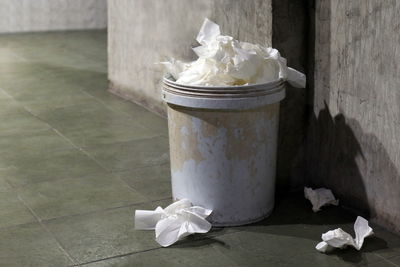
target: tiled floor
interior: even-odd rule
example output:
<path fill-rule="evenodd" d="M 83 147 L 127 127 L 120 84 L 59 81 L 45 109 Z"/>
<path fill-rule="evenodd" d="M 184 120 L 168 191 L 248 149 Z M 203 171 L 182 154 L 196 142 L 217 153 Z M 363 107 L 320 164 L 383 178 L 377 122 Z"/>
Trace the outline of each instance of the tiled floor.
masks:
<path fill-rule="evenodd" d="M 350 231 L 356 216 L 336 207 L 328 208 L 317 214 L 312 213 L 309 203 L 300 195 L 278 196 L 275 210 L 271 217 L 258 224 L 235 228 L 215 229 L 208 234 L 190 237 L 169 248 L 161 248 L 154 240 L 153 231 L 134 231 L 132 215 L 135 209 L 153 209 L 158 205 L 166 206 L 171 200 L 169 178 L 167 126 L 165 120 L 135 105 L 107 93 L 106 56 L 106 33 L 101 31 L 5 35 L 0 36 L 0 244 L 0 266 L 55 266 L 74 265 L 105 266 L 336 266 L 358 265 L 379 266 L 400 266 L 400 238 L 374 225 L 376 236 L 369 238 L 361 252 L 351 249 L 333 252 L 327 255 L 318 253 L 314 248 L 323 232 L 338 226 Z"/>

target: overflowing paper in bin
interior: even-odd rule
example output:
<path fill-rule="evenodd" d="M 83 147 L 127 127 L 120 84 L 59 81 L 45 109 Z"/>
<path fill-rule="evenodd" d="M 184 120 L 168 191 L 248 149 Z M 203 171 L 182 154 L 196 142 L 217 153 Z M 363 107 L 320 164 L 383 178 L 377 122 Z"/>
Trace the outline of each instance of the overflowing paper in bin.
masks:
<path fill-rule="evenodd" d="M 174 77 L 177 83 L 188 85 L 217 86 L 229 86 L 266 83 L 281 79 L 287 80 L 294 87 L 304 88 L 306 83 L 306 78 L 304 74 L 294 69 L 287 67 L 286 59 L 281 56 L 278 50 L 271 47 L 267 47 L 257 44 L 253 44 L 246 42 L 241 42 L 229 36 L 221 35 L 220 26 L 206 18 L 200 30 L 196 39 L 201 45 L 192 49 L 199 58 L 195 61 L 187 63 L 175 59 L 171 59 L 162 63 L 170 74 Z"/>

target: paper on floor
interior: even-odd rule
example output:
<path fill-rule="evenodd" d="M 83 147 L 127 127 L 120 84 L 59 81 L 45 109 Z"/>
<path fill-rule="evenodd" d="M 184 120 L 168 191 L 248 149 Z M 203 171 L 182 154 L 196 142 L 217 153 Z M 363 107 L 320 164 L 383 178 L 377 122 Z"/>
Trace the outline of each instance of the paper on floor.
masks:
<path fill-rule="evenodd" d="M 312 204 L 312 210 L 315 212 L 321 211 L 320 210 L 322 206 L 331 205 L 338 205 L 339 201 L 339 200 L 335 199 L 334 195 L 330 189 L 322 188 L 316 189 L 314 190 L 310 188 L 306 187 L 304 189 L 304 194 L 306 199 L 310 200 Z"/>
<path fill-rule="evenodd" d="M 348 246 L 352 246 L 359 251 L 362 248 L 365 238 L 369 236 L 373 235 L 373 229 L 369 225 L 367 220 L 360 216 L 358 216 L 354 225 L 355 236 L 354 240 L 351 235 L 344 231 L 340 228 L 335 229 L 322 234 L 322 239 L 323 241 L 317 244 L 316 249 L 321 252 L 326 252 L 330 247 L 337 248 L 344 248 Z"/>
<path fill-rule="evenodd" d="M 204 21 L 196 39 L 201 45 L 192 49 L 199 58 L 195 62 L 185 63 L 178 60 L 172 59 L 166 62 L 162 62 L 166 69 L 175 79 L 179 83 L 189 85 L 218 86 L 226 86 L 264 83 L 274 81 L 280 78 L 287 80 L 293 87 L 305 88 L 306 78 L 304 74 L 286 66 L 286 58 L 281 57 L 280 53 L 275 49 L 245 42 L 240 42 L 229 36 L 221 35 L 220 26 L 206 18 Z"/>
<path fill-rule="evenodd" d="M 207 209 L 197 206 L 192 206 L 191 202 L 185 198 L 181 200 L 173 203 L 164 209 L 158 206 L 154 211 L 144 210 L 136 210 L 134 219 L 135 223 L 135 229 L 140 230 L 151 230 L 155 229 L 156 236 L 156 240 L 161 246 L 166 247 L 171 245 L 186 236 L 196 233 L 207 233 L 211 228 L 211 224 L 205 219 L 211 214 L 212 210 Z"/>

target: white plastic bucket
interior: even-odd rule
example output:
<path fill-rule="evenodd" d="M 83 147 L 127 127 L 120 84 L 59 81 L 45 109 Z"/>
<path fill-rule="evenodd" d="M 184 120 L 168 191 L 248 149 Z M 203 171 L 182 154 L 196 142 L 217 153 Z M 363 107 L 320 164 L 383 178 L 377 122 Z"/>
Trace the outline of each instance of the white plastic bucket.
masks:
<path fill-rule="evenodd" d="M 177 200 L 187 198 L 194 204 L 214 210 L 209 219 L 214 226 L 231 226 L 247 224 L 261 220 L 266 217 L 272 212 L 274 204 L 276 157 L 279 116 L 279 103 L 285 96 L 285 81 L 279 80 L 265 84 L 225 87 L 208 87 L 183 85 L 173 82 L 170 77 L 165 77 L 163 81 L 163 99 L 168 103 L 168 117 L 170 152 L 173 199 Z"/>

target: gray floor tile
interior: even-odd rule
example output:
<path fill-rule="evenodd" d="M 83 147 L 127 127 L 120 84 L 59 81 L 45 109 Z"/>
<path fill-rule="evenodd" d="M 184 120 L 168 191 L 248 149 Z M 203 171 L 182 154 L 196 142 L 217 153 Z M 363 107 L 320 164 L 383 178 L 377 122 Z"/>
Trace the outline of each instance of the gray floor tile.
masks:
<path fill-rule="evenodd" d="M 81 151 L 77 149 L 67 149 L 65 150 L 53 151 L 31 155 L 22 155 L 11 161 L 12 165 L 7 168 L 0 169 L 0 180 L 7 181 L 11 186 L 18 187 L 40 182 L 58 180 L 68 178 L 79 178 L 84 177 L 90 174 L 103 173 L 104 169 Z"/>
<path fill-rule="evenodd" d="M 17 194 L 14 192 L 2 192 L 0 195 L 0 228 L 5 227 L 21 224 L 32 222 L 35 222 L 36 220 L 34 217 L 18 198 Z"/>
<path fill-rule="evenodd" d="M 38 223 L 33 223 L 2 229 L 0 229 L 0 265 L 3 266 L 53 266 L 67 266 L 73 264 L 73 263 L 59 247 L 55 239 L 48 234 Z"/>
<path fill-rule="evenodd" d="M 42 131 L 50 128 L 50 126 L 46 123 L 26 112 L 27 113 L 17 114 L 0 115 L 0 136 L 4 136 L 11 135 L 27 133 L 32 132 Z"/>
<path fill-rule="evenodd" d="M 385 258 L 386 259 L 392 259 L 400 256 L 400 240 L 399 236 L 397 236 L 391 233 L 379 226 L 375 225 L 373 225 L 375 236 L 380 243 L 381 244 L 379 248 L 371 248 L 371 250 L 374 249 L 374 252 L 379 255 Z M 366 244 L 367 248 L 369 245 L 367 242 Z"/>
<path fill-rule="evenodd" d="M 213 241 L 211 240 L 202 240 L 194 243 L 165 248 L 158 249 L 112 259 L 102 261 L 85 265 L 83 266 L 135 266 L 142 267 L 153 266 L 169 266 L 206 267 L 213 267 L 211 266 L 220 267 L 234 267 L 239 265 L 214 248 L 212 247 Z"/>
<path fill-rule="evenodd" d="M 19 102 L 28 110 L 32 113 L 36 115 L 40 114 L 47 111 L 52 112 L 58 108 L 66 107 L 89 102 L 93 100 L 93 98 L 82 92 L 68 92 L 62 93 L 56 92 L 58 93 L 45 93 L 44 95 L 40 94 L 30 95 L 23 99 L 18 99 Z"/>
<path fill-rule="evenodd" d="M 51 152 L 69 149 L 75 149 L 75 147 L 68 141 L 52 130 L 46 130 L 42 131 L 12 135 L 1 136 L 0 141 L 0 169 L 3 168 L 18 165 L 18 161 L 23 160 L 27 157 L 32 156 L 44 155 Z"/>
<path fill-rule="evenodd" d="M 153 137 L 160 135 L 155 132 L 139 124 L 135 120 L 123 113 L 108 109 L 98 102 L 93 99 L 86 104 L 69 106 L 50 111 L 46 113 L 41 113 L 39 116 L 49 123 L 50 125 L 58 130 L 76 145 L 80 147 L 93 146 L 99 144 L 103 144 L 127 141 Z"/>
<path fill-rule="evenodd" d="M 113 171 L 129 170 L 141 167 L 160 165 L 168 163 L 169 161 L 168 140 L 162 136 L 153 138 L 108 144 L 107 144 L 83 148 L 106 168 Z"/>
<path fill-rule="evenodd" d="M 99 86 L 93 90 L 85 90 L 98 101 L 109 108 L 115 111 L 122 112 L 130 117 L 134 119 L 135 122 L 140 124 L 151 130 L 155 133 L 159 135 L 168 135 L 168 128 L 167 119 L 160 116 L 149 111 L 143 107 L 128 100 L 124 100 L 117 96 L 112 94 L 106 90 L 107 86 L 101 87 L 101 85 L 99 90 Z"/>
<path fill-rule="evenodd" d="M 3 89 L 0 88 L 0 100 L 8 100 L 13 99 L 11 98 L 5 93 Z"/>
<path fill-rule="evenodd" d="M 128 183 L 128 184 L 139 192 L 147 196 L 149 199 L 156 200 L 170 197 L 172 199 L 171 185 L 171 181 L 170 168 L 169 164 L 163 164 L 165 165 L 160 165 L 149 167 L 140 168 L 128 171 L 125 171 L 114 173 L 119 177 Z"/>
<path fill-rule="evenodd" d="M 22 107 L 24 106 L 20 105 L 12 99 L 8 98 L 1 98 L 1 92 L 0 95 L 0 116 L 4 115 L 19 114 L 27 114 L 27 111 Z"/>
<path fill-rule="evenodd" d="M 18 193 L 27 205 L 42 219 L 48 219 L 75 214 L 83 213 L 110 208 L 124 206 L 147 201 L 147 198 L 132 189 L 122 181 L 112 176 L 111 174 L 105 172 L 101 174 L 94 174 L 75 179 L 65 179 L 34 184 L 29 185 L 18 189 Z"/>
<path fill-rule="evenodd" d="M 0 192 L 8 192 L 13 190 L 11 186 L 7 181 L 5 178 L 0 175 Z M 3 170 L 4 172 L 4 169 L 0 169 L 0 174 Z"/>
<path fill-rule="evenodd" d="M 395 266 L 400 266 L 400 255 L 396 256 L 394 256 L 388 259 L 387 259 L 389 263 L 393 264 Z"/>
<path fill-rule="evenodd" d="M 133 252 L 137 252 L 160 247 L 155 241 L 154 231 L 138 231 L 134 229 L 133 215 L 135 209 L 150 209 L 155 205 L 161 204 L 158 202 L 151 204 L 143 204 L 136 206 L 121 208 L 84 215 L 67 217 L 49 221 L 44 223 L 57 238 L 68 252 L 81 263 Z"/>

